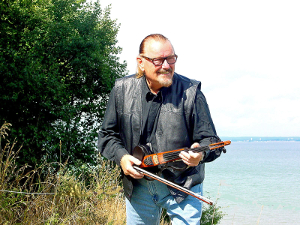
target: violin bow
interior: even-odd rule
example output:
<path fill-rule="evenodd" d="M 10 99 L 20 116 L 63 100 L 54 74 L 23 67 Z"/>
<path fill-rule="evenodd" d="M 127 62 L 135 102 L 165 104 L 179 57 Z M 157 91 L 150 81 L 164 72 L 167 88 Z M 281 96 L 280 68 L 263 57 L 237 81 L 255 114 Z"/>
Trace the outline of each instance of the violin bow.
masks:
<path fill-rule="evenodd" d="M 163 178 L 156 175 L 141 168 L 137 166 L 133 166 L 133 168 L 144 175 L 148 176 L 149 177 L 167 185 L 181 191 L 198 199 L 210 205 L 213 205 L 213 201 L 202 196 L 192 191 L 178 185 Z"/>

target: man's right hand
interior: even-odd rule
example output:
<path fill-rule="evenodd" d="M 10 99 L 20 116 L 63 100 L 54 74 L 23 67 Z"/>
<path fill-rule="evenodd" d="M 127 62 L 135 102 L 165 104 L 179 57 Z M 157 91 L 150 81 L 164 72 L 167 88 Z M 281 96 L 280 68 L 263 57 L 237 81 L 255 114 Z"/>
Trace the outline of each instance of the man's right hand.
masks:
<path fill-rule="evenodd" d="M 141 164 L 141 161 L 131 155 L 124 155 L 121 159 L 120 164 L 123 171 L 125 175 L 129 175 L 135 179 L 139 179 L 143 178 L 144 175 L 136 171 L 133 167 L 133 165 L 137 165 L 137 166 Z"/>

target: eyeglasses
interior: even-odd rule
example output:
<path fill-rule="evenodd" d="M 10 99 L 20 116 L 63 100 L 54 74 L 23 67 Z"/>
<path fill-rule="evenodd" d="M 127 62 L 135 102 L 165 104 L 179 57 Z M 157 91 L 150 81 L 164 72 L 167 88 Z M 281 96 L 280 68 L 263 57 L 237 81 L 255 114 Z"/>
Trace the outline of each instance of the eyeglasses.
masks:
<path fill-rule="evenodd" d="M 166 60 L 168 64 L 175 64 L 177 60 L 178 56 L 176 54 L 171 56 L 166 57 L 156 58 L 151 58 L 144 56 L 141 55 L 141 57 L 142 57 L 150 61 L 156 66 L 161 66 L 164 62 Z"/>

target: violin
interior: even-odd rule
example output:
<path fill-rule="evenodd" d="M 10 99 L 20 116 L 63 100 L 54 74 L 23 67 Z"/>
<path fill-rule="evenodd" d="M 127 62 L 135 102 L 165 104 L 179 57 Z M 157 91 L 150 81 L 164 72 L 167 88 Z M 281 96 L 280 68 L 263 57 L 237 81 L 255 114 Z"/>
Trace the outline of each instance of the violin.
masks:
<path fill-rule="evenodd" d="M 143 162 L 138 168 L 138 166 L 134 166 L 135 169 L 146 176 L 147 176 L 147 179 L 153 179 L 172 187 L 194 197 L 210 205 L 215 204 L 211 200 L 204 197 L 186 188 L 169 181 L 150 172 L 141 168 L 146 168 L 152 170 L 157 166 L 171 162 L 176 161 L 181 159 L 179 155 L 181 151 L 186 151 L 201 152 L 209 150 L 210 151 L 214 151 L 217 149 L 225 146 L 231 144 L 231 141 L 223 141 L 225 142 L 220 142 L 201 147 L 193 148 L 194 149 L 188 148 L 183 148 L 170 151 L 153 154 L 149 154 L 150 150 L 150 147 L 146 145 L 139 145 L 135 147 L 133 151 L 133 155 L 137 158 Z M 221 150 L 226 153 L 225 149 Z"/>
<path fill-rule="evenodd" d="M 202 146 L 194 148 L 183 148 L 169 151 L 152 154 L 149 154 L 150 150 L 150 147 L 146 145 L 140 145 L 136 146 L 133 150 L 133 156 L 134 156 L 139 159 L 142 163 L 141 162 L 140 168 L 149 168 L 157 166 L 171 162 L 182 160 L 179 156 L 180 152 L 182 151 L 186 152 L 191 151 L 195 152 L 214 151 L 217 149 L 225 146 L 231 144 L 230 140 L 226 141 L 211 144 L 207 146 Z M 223 149 L 223 152 L 226 153 L 226 149 Z"/>

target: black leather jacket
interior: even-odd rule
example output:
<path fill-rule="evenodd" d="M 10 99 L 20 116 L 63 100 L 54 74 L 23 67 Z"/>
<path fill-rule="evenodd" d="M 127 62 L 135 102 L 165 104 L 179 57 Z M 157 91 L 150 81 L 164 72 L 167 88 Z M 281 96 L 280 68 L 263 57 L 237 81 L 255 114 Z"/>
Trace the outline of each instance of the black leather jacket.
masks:
<path fill-rule="evenodd" d="M 157 125 L 156 136 L 158 152 L 168 151 L 185 147 L 189 147 L 195 142 L 199 142 L 201 146 L 221 141 L 216 133 L 205 98 L 201 90 L 201 83 L 187 78 L 175 73 L 173 79 L 173 84 L 165 90 Z M 101 130 L 99 133 L 98 148 L 102 155 L 120 165 L 121 158 L 126 154 L 131 154 L 134 147 L 138 145 L 141 133 L 142 109 L 142 98 L 141 89 L 143 80 L 132 75 L 117 80 L 110 96 Z M 193 186 L 203 182 L 204 178 L 204 163 L 212 161 L 221 155 L 221 151 L 207 152 L 203 161 L 197 166 L 178 171 L 171 168 L 166 169 L 163 174 L 165 178 L 189 189 Z M 132 177 L 122 175 L 125 196 L 130 200 L 133 188 Z M 182 201 L 187 195 L 169 187 L 171 193 L 178 202 Z M 184 168 L 185 164 L 182 162 L 176 162 L 176 167 L 180 167 Z"/>

